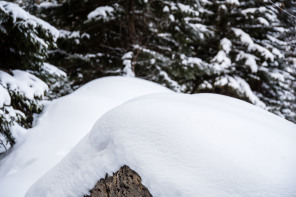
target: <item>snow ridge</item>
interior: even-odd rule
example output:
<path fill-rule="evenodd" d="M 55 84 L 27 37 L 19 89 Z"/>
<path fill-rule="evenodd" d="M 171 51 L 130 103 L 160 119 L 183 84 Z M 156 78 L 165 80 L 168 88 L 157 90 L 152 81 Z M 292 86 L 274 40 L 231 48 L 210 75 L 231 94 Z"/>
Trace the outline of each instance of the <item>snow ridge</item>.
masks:
<path fill-rule="evenodd" d="M 175 197 L 186 196 L 203 196 L 207 197 L 218 196 L 283 197 L 293 197 L 296 191 L 296 156 L 295 152 L 296 148 L 296 126 L 289 122 L 263 110 L 245 102 L 225 96 L 210 94 L 187 95 L 183 94 L 151 94 L 130 101 L 110 111 L 97 121 L 91 132 L 54 168 L 33 185 L 28 192 L 25 197 L 54 196 L 64 197 L 69 196 L 82 196 L 88 193 L 99 179 L 105 177 L 105 173 L 111 173 L 116 171 L 123 165 L 127 165 L 136 171 L 142 177 L 143 183 L 149 190 L 153 196 Z"/>

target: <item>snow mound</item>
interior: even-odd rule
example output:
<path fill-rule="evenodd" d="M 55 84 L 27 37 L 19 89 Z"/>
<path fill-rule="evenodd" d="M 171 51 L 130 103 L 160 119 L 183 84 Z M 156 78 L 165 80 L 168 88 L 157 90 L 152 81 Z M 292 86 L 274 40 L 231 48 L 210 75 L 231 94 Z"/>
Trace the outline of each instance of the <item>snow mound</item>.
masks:
<path fill-rule="evenodd" d="M 156 93 L 170 93 L 172 91 L 160 85 L 137 78 L 110 77 L 95 80 L 85 85 L 73 93 L 69 95 L 45 104 L 44 112 L 38 117 L 34 127 L 27 132 L 18 130 L 17 134 L 26 133 L 21 140 L 20 138 L 9 154 L 4 157 L 0 162 L 0 197 L 23 197 L 31 185 L 49 170 L 57 164 L 91 129 L 95 123 L 104 113 L 117 106 L 133 98 L 147 94 Z M 6 98 L 2 99 L 2 103 L 8 102 Z"/>
<path fill-rule="evenodd" d="M 226 197 L 232 196 L 269 197 L 291 197 L 296 195 L 296 125 L 272 114 L 245 102 L 225 96 L 210 94 L 187 95 L 181 94 L 154 94 L 141 97 L 128 102 L 110 111 L 100 118 L 91 131 L 60 163 L 32 186 L 25 197 L 53 196 L 66 197 L 82 196 L 90 190 L 100 178 L 104 178 L 106 173 L 116 172 L 123 164 L 127 165 L 137 172 L 142 177 L 143 183 L 149 190 L 153 196 L 162 196 L 177 197 L 181 196 Z"/>

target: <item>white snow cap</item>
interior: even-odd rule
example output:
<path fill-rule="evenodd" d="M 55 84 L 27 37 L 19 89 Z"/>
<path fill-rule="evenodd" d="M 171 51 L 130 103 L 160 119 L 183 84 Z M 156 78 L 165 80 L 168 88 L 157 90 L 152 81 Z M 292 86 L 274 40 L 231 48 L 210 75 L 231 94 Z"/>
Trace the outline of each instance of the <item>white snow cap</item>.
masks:
<path fill-rule="evenodd" d="M 135 77 L 135 74 L 133 70 L 132 59 L 134 54 L 132 54 L 134 53 L 130 51 L 130 52 L 125 53 L 122 57 L 124 67 L 123 70 L 124 76 L 131 77 Z"/>
<path fill-rule="evenodd" d="M 245 65 L 247 65 L 253 73 L 256 73 L 258 70 L 258 66 L 256 62 L 257 58 L 258 60 L 259 58 L 251 54 L 247 53 L 243 52 L 245 51 L 240 51 L 236 58 L 236 61 L 243 60 L 245 60 Z"/>
<path fill-rule="evenodd" d="M 220 42 L 220 46 L 226 53 L 227 55 L 231 50 L 232 44 L 230 40 L 226 38 L 223 38 Z"/>
<path fill-rule="evenodd" d="M 55 167 L 32 186 L 25 197 L 54 197 L 83 196 L 94 186 L 99 179 L 104 178 L 106 173 L 116 172 L 124 163 L 141 175 L 144 184 L 154 196 L 173 197 L 188 196 L 219 197 L 241 196 L 248 197 L 294 197 L 296 192 L 296 125 L 245 102 L 225 96 L 210 94 L 187 95 L 183 94 L 154 94 L 137 98 L 110 111 L 97 121 L 91 132 Z"/>
<path fill-rule="evenodd" d="M 67 74 L 66 73 L 55 66 L 51 64 L 47 63 L 44 63 L 42 67 L 43 68 L 45 72 L 47 72 L 52 75 L 59 77 L 67 77 Z"/>
<path fill-rule="evenodd" d="M 265 60 L 269 60 L 274 61 L 274 54 L 272 53 L 266 48 L 262 46 L 255 43 L 254 42 L 250 36 L 250 35 L 245 32 L 241 29 L 236 28 L 232 28 L 232 30 L 236 36 L 240 39 L 240 41 L 248 46 L 248 51 L 257 51 L 263 56 Z"/>
<path fill-rule="evenodd" d="M 41 80 L 35 76 L 25 71 L 17 70 L 12 70 L 13 76 L 3 71 L 0 71 L 0 83 L 4 88 L 8 88 L 8 86 L 10 90 L 17 91 L 22 94 L 27 98 L 31 100 L 34 99 L 35 96 L 39 97 L 43 97 L 44 93 L 48 91 L 48 86 Z"/>
<path fill-rule="evenodd" d="M 66 156 L 71 150 L 91 129 L 97 120 L 105 113 L 115 107 L 133 98 L 147 94 L 158 93 L 172 93 L 172 91 L 158 84 L 143 80 L 138 78 L 120 77 L 105 77 L 93 81 L 83 86 L 71 94 L 45 104 L 45 108 L 42 113 L 35 122 L 35 126 L 31 129 L 27 130 L 14 129 L 14 134 L 19 135 L 28 132 L 20 142 L 17 138 L 16 143 L 10 153 L 0 160 L 0 197 L 24 197 L 30 186 Z M 13 188 L 17 185 L 17 189 Z"/>
<path fill-rule="evenodd" d="M 94 11 L 90 12 L 87 17 L 89 20 L 94 19 L 102 19 L 107 20 L 109 19 L 109 17 L 108 15 L 110 15 L 112 19 L 113 16 L 114 8 L 110 6 L 100 6 L 102 7 L 97 7 Z"/>
<path fill-rule="evenodd" d="M 226 0 L 226 3 L 234 5 L 238 5 L 236 6 L 240 5 L 240 2 L 237 0 Z"/>

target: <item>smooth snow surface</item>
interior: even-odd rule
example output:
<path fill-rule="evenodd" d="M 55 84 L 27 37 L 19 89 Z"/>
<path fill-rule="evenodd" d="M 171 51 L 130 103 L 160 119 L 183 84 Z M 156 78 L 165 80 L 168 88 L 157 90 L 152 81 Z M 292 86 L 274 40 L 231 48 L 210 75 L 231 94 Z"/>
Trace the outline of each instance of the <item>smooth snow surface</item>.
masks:
<path fill-rule="evenodd" d="M 100 178 L 105 178 L 105 174 L 117 171 L 124 163 L 141 175 L 144 184 L 154 196 L 181 197 L 179 196 L 206 197 L 295 197 L 296 191 L 296 125 L 243 101 L 224 96 L 209 94 L 188 95 L 182 94 L 154 94 L 137 98 L 122 105 L 108 112 L 98 120 L 90 133 L 56 166 L 31 187 L 26 197 L 69 197 L 82 196 L 88 192 Z M 64 142 L 70 136 L 62 136 Z M 73 124 L 77 121 L 74 117 Z"/>
<path fill-rule="evenodd" d="M 10 152 L 0 162 L 0 197 L 24 197 L 26 192 L 32 184 L 60 161 L 86 134 L 90 131 L 96 120 L 106 112 L 116 106 L 128 100 L 142 95 L 154 93 L 168 93 L 172 91 L 159 85 L 136 78 L 112 77 L 98 79 L 85 85 L 72 94 L 56 100 L 45 105 L 45 109 L 35 123 L 36 126 L 28 131 L 26 135 L 19 140 Z M 16 134 L 26 133 L 26 131 L 21 131 L 18 129 Z M 2 103 L 8 102 L 4 97 Z"/>

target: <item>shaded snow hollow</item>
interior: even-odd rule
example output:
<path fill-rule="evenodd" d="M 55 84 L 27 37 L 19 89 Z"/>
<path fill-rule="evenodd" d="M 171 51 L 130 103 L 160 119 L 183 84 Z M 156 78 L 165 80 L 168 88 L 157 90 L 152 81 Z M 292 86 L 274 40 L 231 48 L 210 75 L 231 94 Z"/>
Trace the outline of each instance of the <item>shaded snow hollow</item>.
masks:
<path fill-rule="evenodd" d="M 29 187 L 50 169 L 56 165 L 91 129 L 94 124 L 104 113 L 117 106 L 131 99 L 142 95 L 154 93 L 166 93 L 173 92 L 166 88 L 154 83 L 136 78 L 114 77 L 108 77 L 95 80 L 85 85 L 73 93 L 69 95 L 53 101 L 46 104 L 44 111 L 37 119 L 33 128 L 28 130 L 18 128 L 18 133 L 28 133 L 24 136 L 16 139 L 17 143 L 12 149 L 10 153 L 0 160 L 0 197 L 24 197 Z"/>
<path fill-rule="evenodd" d="M 255 197 L 294 197 L 296 192 L 296 125 L 245 102 L 225 96 L 210 94 L 187 95 L 183 94 L 152 94 L 134 99 L 108 112 L 98 120 L 88 135 L 54 168 L 33 185 L 25 197 L 55 196 L 64 197 L 84 196 L 93 187 L 100 178 L 104 178 L 106 173 L 116 172 L 122 165 L 127 165 L 141 176 L 143 183 L 149 190 L 153 196 L 160 196 L 177 197 L 181 196 L 226 197 L 234 196 Z"/>

